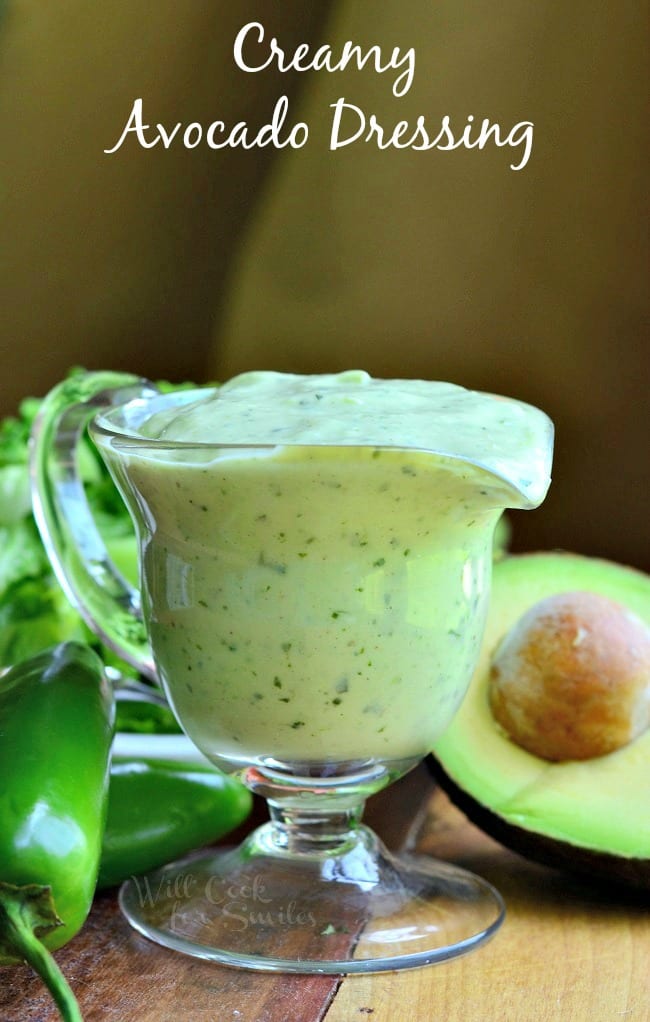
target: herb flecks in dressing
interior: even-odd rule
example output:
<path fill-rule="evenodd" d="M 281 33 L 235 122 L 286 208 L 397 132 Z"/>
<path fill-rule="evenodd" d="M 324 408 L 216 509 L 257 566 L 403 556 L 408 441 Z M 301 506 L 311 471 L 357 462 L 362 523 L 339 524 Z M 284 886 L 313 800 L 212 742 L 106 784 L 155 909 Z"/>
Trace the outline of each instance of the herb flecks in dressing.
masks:
<path fill-rule="evenodd" d="M 426 753 L 458 707 L 478 654 L 489 592 L 492 530 L 504 506 L 533 507 L 542 500 L 549 483 L 550 425 L 545 415 L 531 406 L 443 383 L 373 379 L 360 370 L 339 374 L 308 376 L 260 372 L 244 374 L 189 405 L 156 413 L 140 429 L 144 437 L 190 445 L 173 451 L 135 444 L 114 473 L 151 525 L 151 535 L 143 541 L 143 591 L 156 661 L 187 731 L 204 752 L 236 762 L 268 758 L 288 762 L 409 758 Z"/>

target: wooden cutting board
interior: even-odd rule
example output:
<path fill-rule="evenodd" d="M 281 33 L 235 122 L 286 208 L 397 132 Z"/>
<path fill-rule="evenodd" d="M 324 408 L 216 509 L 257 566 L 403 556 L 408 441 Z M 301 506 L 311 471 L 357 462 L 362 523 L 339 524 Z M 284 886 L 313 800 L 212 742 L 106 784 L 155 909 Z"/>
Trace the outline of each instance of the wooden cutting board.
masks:
<path fill-rule="evenodd" d="M 358 1022 L 648 1022 L 650 1018 L 650 913 L 648 905 L 603 888 L 593 889 L 559 873 L 531 863 L 506 850 L 472 827 L 433 784 L 424 766 L 369 801 L 366 819 L 394 849 L 405 844 L 471 868 L 497 885 L 507 902 L 507 921 L 487 946 L 450 963 L 403 972 L 341 978 L 273 975 L 244 972 L 192 959 L 156 946 L 133 932 L 120 915 L 114 891 L 99 895 L 81 933 L 55 956 L 78 997 L 85 1022 Z M 57 1015 L 42 987 L 27 967 L 0 968 L 0 1022 L 55 1022 Z"/>

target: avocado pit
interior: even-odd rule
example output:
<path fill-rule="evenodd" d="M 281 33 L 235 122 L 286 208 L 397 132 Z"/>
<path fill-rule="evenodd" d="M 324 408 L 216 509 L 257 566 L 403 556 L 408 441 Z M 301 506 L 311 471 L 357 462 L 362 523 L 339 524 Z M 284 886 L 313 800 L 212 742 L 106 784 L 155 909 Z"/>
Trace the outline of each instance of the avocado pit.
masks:
<path fill-rule="evenodd" d="M 627 608 L 602 594 L 584 591 L 556 593 L 534 604 L 512 627 L 501 642 L 490 665 L 488 688 L 489 705 L 495 720 L 513 742 L 534 755 L 552 762 L 592 759 L 612 752 L 632 742 L 650 726 L 650 628 Z"/>

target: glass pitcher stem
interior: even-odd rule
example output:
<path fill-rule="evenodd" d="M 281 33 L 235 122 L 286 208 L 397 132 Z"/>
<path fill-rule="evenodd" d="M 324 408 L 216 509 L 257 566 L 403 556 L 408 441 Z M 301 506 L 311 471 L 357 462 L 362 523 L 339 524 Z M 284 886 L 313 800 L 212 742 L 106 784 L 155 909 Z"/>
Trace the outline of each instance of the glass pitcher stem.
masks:
<path fill-rule="evenodd" d="M 364 801 L 351 808 L 338 810 L 326 805 L 321 809 L 311 807 L 305 808 L 290 806 L 270 799 L 268 803 L 271 822 L 266 834 L 266 839 L 276 853 L 286 852 L 291 855 L 310 854 L 336 854 L 338 850 L 343 851 L 356 840 L 364 806 Z"/>

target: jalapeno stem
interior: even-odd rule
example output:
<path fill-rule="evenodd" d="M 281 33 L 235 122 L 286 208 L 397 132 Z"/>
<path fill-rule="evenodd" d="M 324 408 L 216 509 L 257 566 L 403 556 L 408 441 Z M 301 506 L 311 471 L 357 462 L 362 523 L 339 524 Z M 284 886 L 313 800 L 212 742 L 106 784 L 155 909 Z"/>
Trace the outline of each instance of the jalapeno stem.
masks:
<path fill-rule="evenodd" d="M 58 1008 L 62 1022 L 84 1022 L 74 994 L 58 965 L 48 950 L 33 932 L 34 921 L 29 906 L 22 897 L 16 897 L 12 893 L 0 888 L 0 955 L 23 960 L 29 964 L 44 982 Z"/>

